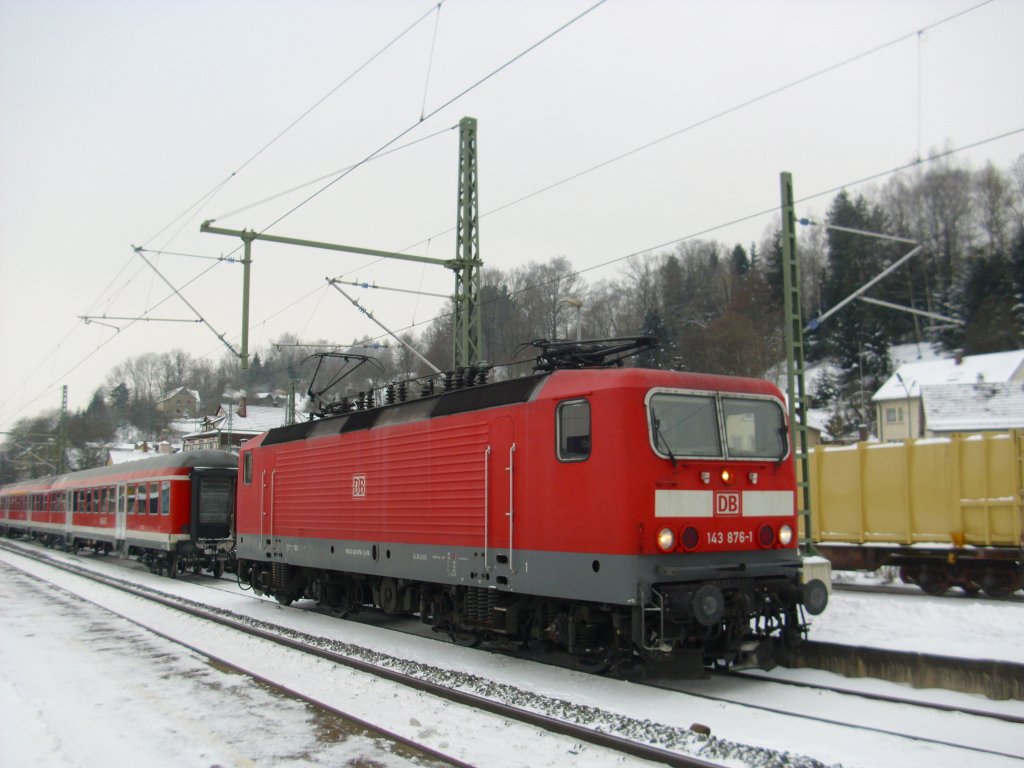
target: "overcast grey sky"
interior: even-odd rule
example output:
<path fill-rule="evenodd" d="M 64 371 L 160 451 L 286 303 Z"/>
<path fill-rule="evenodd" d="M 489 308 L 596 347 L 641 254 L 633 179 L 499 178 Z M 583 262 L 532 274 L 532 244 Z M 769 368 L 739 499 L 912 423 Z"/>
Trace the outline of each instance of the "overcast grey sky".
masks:
<path fill-rule="evenodd" d="M 276 223 L 270 233 L 448 258 L 453 257 L 458 133 L 453 128 L 464 114 L 479 119 L 480 208 L 481 242 L 484 264 L 504 268 L 563 254 L 582 270 L 696 234 L 730 244 L 760 239 L 778 203 L 778 172 L 791 170 L 798 198 L 844 186 L 938 150 L 987 142 L 956 157 L 976 168 L 990 160 L 1003 169 L 1024 152 L 1024 133 L 986 141 L 1024 127 L 1024 2 L 965 0 L 718 2 L 609 0 L 442 110 L 445 103 L 591 6 L 593 1 L 446 0 L 438 13 L 435 1 L 0 0 L 0 429 L 60 403 L 60 385 L 69 384 L 71 407 L 83 407 L 111 367 L 137 353 L 177 348 L 218 357 L 226 347 L 203 325 L 155 322 L 83 324 L 78 315 L 195 318 L 152 272 L 130 246 L 208 256 L 228 254 L 237 241 L 199 232 L 200 221 L 215 217 L 219 226 L 263 230 L 326 185 L 330 178 L 257 206 L 252 204 L 362 160 L 407 130 L 394 146 L 437 135 L 361 167 Z M 257 243 L 254 253 L 250 344 L 267 345 L 285 331 L 344 343 L 379 330 L 325 284 L 328 275 L 444 294 L 452 290 L 451 272 L 437 268 Z M 164 254 L 158 268 L 178 286 L 209 270 L 184 290 L 189 301 L 237 347 L 240 325 L 240 266 Z M 367 291 L 358 296 L 386 324 L 396 329 L 427 320 L 441 309 L 443 300 Z M 509 207 L 505 205 L 669 135 L 654 145 Z M 586 272 L 587 281 L 616 280 L 619 262 Z M 832 194 L 801 203 L 800 213 L 823 214 Z M 407 33 L 340 87 L 351 74 L 408 28 Z M 329 97 L 269 146 L 265 146 L 330 92 Z"/>

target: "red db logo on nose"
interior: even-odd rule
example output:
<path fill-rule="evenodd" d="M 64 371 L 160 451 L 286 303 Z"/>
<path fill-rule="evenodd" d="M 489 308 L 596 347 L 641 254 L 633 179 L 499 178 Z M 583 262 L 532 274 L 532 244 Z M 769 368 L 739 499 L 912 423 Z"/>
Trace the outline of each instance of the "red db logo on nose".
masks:
<path fill-rule="evenodd" d="M 740 514 L 740 494 L 736 492 L 720 492 L 715 494 L 715 514 L 719 516 L 736 516 Z"/>

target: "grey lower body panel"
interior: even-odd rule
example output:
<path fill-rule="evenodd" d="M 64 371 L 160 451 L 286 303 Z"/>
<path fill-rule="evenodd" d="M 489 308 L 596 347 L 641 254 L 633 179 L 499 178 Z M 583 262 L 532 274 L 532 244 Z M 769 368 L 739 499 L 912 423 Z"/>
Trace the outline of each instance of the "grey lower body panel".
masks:
<path fill-rule="evenodd" d="M 796 575 L 800 563 L 793 551 L 768 551 L 710 554 L 678 554 L 650 556 L 520 550 L 433 546 L 415 544 L 276 537 L 269 540 L 247 535 L 238 537 L 237 558 L 270 564 L 283 563 L 294 566 L 451 585 L 488 588 L 552 598 L 634 606 L 647 601 L 651 584 L 728 579 L 765 578 Z"/>

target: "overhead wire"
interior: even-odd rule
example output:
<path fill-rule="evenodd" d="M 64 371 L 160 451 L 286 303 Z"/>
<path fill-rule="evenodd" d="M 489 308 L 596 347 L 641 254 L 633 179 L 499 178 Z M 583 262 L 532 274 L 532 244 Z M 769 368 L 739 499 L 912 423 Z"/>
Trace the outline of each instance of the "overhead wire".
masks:
<path fill-rule="evenodd" d="M 446 0 L 440 0 L 437 5 L 421 15 L 359 66 L 253 154 L 227 176 L 212 187 L 155 233 L 143 241 L 144 248 L 177 223 L 183 221 L 182 225 L 165 244 L 164 249 L 188 223 L 191 213 L 209 203 L 230 181 L 339 90 L 433 13 L 440 10 L 440 5 Z M 0 409 L 4 406 L 26 385 L 29 380 L 48 360 L 59 352 L 61 346 L 80 325 L 77 319 L 65 336 L 40 363 L 34 371 L 0 403 Z M 131 264 L 130 257 L 122 268 L 91 304 L 86 314 L 90 313 L 103 300 L 103 296 Z M 15 417 L 24 411 L 24 407 L 16 413 Z M 141 269 L 133 277 L 137 277 Z"/>
<path fill-rule="evenodd" d="M 437 4 L 437 13 L 435 17 L 435 22 L 433 34 L 426 72 L 420 119 L 422 122 L 425 118 L 426 105 L 433 60 L 436 47 L 440 18 L 440 14 L 443 0 L 440 0 Z"/>
<path fill-rule="evenodd" d="M 352 165 L 333 171 L 243 206 L 223 214 L 211 217 L 210 221 L 220 221 L 253 209 L 268 203 L 344 172 L 355 169 L 356 165 Z M 444 128 L 379 154 L 371 159 L 375 160 L 383 158 L 407 149 L 441 135 L 457 128 L 457 124 Z"/>
<path fill-rule="evenodd" d="M 768 98 L 781 92 L 850 63 L 887 48 L 903 40 L 907 39 L 908 35 L 903 35 L 899 37 L 811 74 L 748 100 L 735 106 L 703 120 L 685 127 L 612 158 L 545 187 L 530 194 L 482 214 L 484 216 L 492 214 L 535 196 L 594 171 L 656 145 L 673 137 L 694 129 L 711 121 Z M 488 80 L 537 47 L 542 44 L 604 3 L 607 0 L 600 0 L 580 14 L 567 22 L 525 50 L 485 76 L 428 114 L 421 113 L 421 118 L 419 122 L 403 131 L 369 156 L 353 166 L 338 177 L 280 217 L 262 230 L 264 232 L 311 201 L 346 176 L 352 171 L 381 154 L 392 144 L 411 131 L 421 123 L 449 106 L 457 100 Z M 773 212 L 777 208 L 773 206 L 772 208 L 742 217 L 686 236 L 663 244 L 654 246 L 590 267 L 582 269 L 573 274 L 581 274 L 645 253 L 705 234 Z M 244 163 L 238 170 L 244 168 L 284 135 L 292 127 L 311 112 L 352 77 L 350 76 L 297 119 Z M 995 1 L 993 0 L 984 0 L 984 1 L 919 29 L 910 34 L 917 36 L 926 30 L 931 29 L 978 9 Z M 942 153 L 929 159 L 946 156 L 1018 133 L 1024 129 L 1018 129 L 990 139 L 980 141 L 968 146 Z M 889 174 L 893 173 L 923 162 L 918 158 L 915 162 L 870 176 L 846 186 L 851 186 Z M 384 50 L 403 36 L 411 29 L 436 10 L 439 12 L 441 3 L 438 3 L 437 9 L 433 8 L 421 17 L 394 40 L 386 46 Z M 214 194 L 228 182 L 238 172 L 236 171 L 216 186 L 200 200 L 202 200 Z M 181 214 L 163 229 L 154 235 L 150 240 L 156 237 L 171 226 L 195 206 L 193 203 L 185 213 Z M 407 330 L 445 316 L 444 312 L 434 318 L 420 322 L 401 330 Z M 829 191 L 825 191 L 800 199 L 799 203 L 830 192 Z M 65 377 L 89 358 L 85 358 L 61 377 Z M 151 311 L 170 298 L 170 294 L 148 310 Z M 263 322 L 272 318 L 294 305 L 292 304 L 267 318 Z M 303 301 L 317 291 L 313 290 L 295 303 Z M 450 229 L 432 236 L 428 240 L 451 231 Z M 4 405 L 12 398 L 8 397 L 0 406 Z M 425 241 L 421 242 L 402 250 L 407 250 Z M 25 409 L 26 405 L 17 412 L 20 413 Z M 187 283 L 185 287 L 196 279 Z M 35 398 L 31 403 L 40 398 Z M 101 347 L 108 343 L 104 342 Z M 838 187 L 833 190 L 843 187 Z"/>
<path fill-rule="evenodd" d="M 992 3 L 995 0 L 984 0 L 974 5 L 925 25 L 911 32 L 903 34 L 781 85 L 718 112 L 611 158 L 481 214 L 483 218 L 511 207 L 619 161 L 658 145 L 666 141 L 729 115 L 892 47 L 911 38 L 918 38 L 924 31 L 934 29 Z M 776 209 L 772 208 L 749 215 L 639 252 L 614 259 L 608 262 L 581 270 L 576 275 L 659 248 L 665 247 L 762 216 Z M 494 71 L 477 83 L 483 82 L 564 28 L 564 25 L 548 36 Z M 398 251 L 405 252 L 453 231 L 453 226 Z M 377 258 L 340 276 L 345 276 L 378 263 L 383 259 Z M 327 185 L 287 214 L 288 215 L 327 189 L 340 178 Z M 414 322 L 401 330 L 407 330 L 443 317 L 444 313 L 421 323 Z M 911 166 L 921 161 L 919 156 L 914 162 L 895 170 L 885 171 L 881 175 L 886 175 Z M 599 3 L 566 24 L 572 23 L 597 7 Z M 986 140 L 962 149 L 965 150 L 990 141 Z M 997 140 L 1015 132 L 990 139 Z M 267 227 L 275 226 L 284 216 Z M 475 84 L 462 93 L 464 94 L 473 89 Z"/>
<path fill-rule="evenodd" d="M 727 108 L 586 168 L 485 212 L 480 214 L 481 218 L 495 214 L 583 177 L 608 166 L 657 146 L 665 142 L 773 97 L 892 47 L 911 38 L 916 38 L 925 32 L 943 25 L 996 1 L 984 0 L 982 2 L 870 48 L 733 105 Z M 455 228 L 451 227 L 433 234 L 429 238 L 435 238 L 451 233 Z M 426 240 L 421 240 L 401 250 L 410 250 L 422 244 Z M 920 136 L 918 136 L 918 159 L 920 159 Z"/>
<path fill-rule="evenodd" d="M 559 34 L 579 21 L 604 4 L 608 0 L 598 0 L 594 4 L 550 32 L 440 105 L 400 132 L 364 158 L 305 199 L 261 229 L 258 234 L 263 234 L 296 212 L 328 190 L 355 170 L 361 167 L 428 120 L 456 102 Z"/>
<path fill-rule="evenodd" d="M 720 230 L 778 213 L 781 205 L 777 203 L 770 206 L 658 244 L 648 246 L 638 250 L 531 285 L 523 287 L 507 295 L 512 297 L 547 286 L 555 282 L 604 268 L 627 260 L 674 246 L 686 241 L 696 239 Z M 793 203 L 800 204 L 847 189 L 852 188 L 917 167 L 924 165 L 1001 140 L 1024 133 L 1024 126 L 1003 133 L 934 154 L 923 160 L 916 160 L 843 183 L 797 198 Z M 453 312 L 447 311 L 399 329 L 395 333 L 412 330 L 417 327 L 450 317 Z M 497 296 L 481 302 L 481 306 L 504 300 L 507 296 Z M 370 339 L 386 338 L 381 334 Z"/>

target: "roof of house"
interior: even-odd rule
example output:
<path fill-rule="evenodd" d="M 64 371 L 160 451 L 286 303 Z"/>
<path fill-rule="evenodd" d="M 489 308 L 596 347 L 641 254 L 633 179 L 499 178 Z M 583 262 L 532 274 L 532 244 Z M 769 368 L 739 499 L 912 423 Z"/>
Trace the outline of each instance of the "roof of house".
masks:
<path fill-rule="evenodd" d="M 932 432 L 954 432 L 1024 428 L 1024 380 L 1014 382 L 925 385 L 923 398 L 926 426 Z"/>
<path fill-rule="evenodd" d="M 229 427 L 228 422 L 228 414 L 230 410 L 230 432 L 235 433 L 250 433 L 254 435 L 259 434 L 272 428 L 283 426 L 286 421 L 286 409 L 278 407 L 245 405 L 245 416 L 240 416 L 237 412 L 237 407 L 227 404 L 222 405 L 215 416 L 205 418 L 198 433 L 206 431 L 227 431 Z"/>
<path fill-rule="evenodd" d="M 181 386 L 159 398 L 156 402 L 164 402 L 172 398 L 180 393 L 186 393 L 192 396 L 198 404 L 200 401 L 199 392 L 195 390 L 190 390 L 183 386 Z"/>
<path fill-rule="evenodd" d="M 114 465 L 151 458 L 158 455 L 171 452 L 170 444 L 163 440 L 163 443 L 147 442 L 144 449 L 142 444 L 125 444 L 112 446 L 107 450 L 108 464 Z M 161 452 L 161 444 L 169 446 Z"/>
<path fill-rule="evenodd" d="M 998 383 L 1011 381 L 1024 367 L 1024 350 L 1018 350 L 980 355 L 915 362 L 903 364 L 873 395 L 872 400 L 877 402 L 921 397 L 921 387 L 948 384 L 973 384 L 979 382 Z"/>

